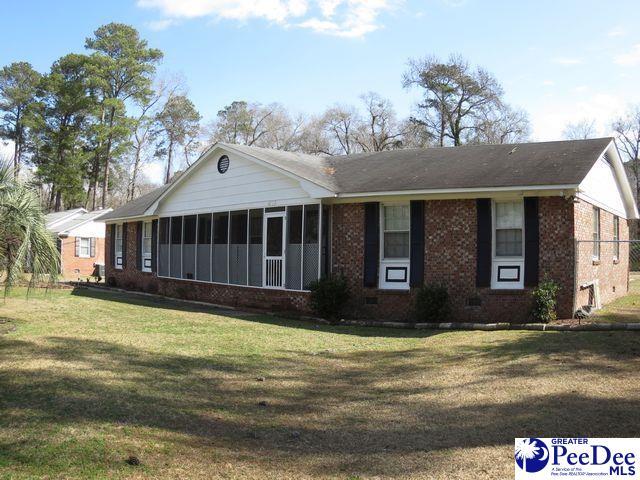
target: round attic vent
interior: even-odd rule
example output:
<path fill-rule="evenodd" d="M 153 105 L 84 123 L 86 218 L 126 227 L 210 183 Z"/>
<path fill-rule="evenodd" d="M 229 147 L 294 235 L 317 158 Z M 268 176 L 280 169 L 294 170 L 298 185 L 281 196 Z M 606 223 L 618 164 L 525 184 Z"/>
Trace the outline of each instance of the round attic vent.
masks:
<path fill-rule="evenodd" d="M 218 172 L 221 174 L 223 174 L 228 170 L 230 161 L 228 156 L 224 155 L 219 158 L 217 166 Z"/>

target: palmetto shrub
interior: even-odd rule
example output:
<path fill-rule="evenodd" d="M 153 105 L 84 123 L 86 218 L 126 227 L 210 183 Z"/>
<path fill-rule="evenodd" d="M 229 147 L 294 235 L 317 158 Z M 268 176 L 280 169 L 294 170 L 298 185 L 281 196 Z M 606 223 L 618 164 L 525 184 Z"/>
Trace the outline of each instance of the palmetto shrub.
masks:
<path fill-rule="evenodd" d="M 30 287 L 44 281 L 55 282 L 59 273 L 60 257 L 54 237 L 46 228 L 45 216 L 38 197 L 35 191 L 14 178 L 12 169 L 5 164 L 0 164 L 0 277 L 4 278 L 6 295 L 10 289 L 22 276 L 25 271 L 31 272 L 29 283 Z"/>

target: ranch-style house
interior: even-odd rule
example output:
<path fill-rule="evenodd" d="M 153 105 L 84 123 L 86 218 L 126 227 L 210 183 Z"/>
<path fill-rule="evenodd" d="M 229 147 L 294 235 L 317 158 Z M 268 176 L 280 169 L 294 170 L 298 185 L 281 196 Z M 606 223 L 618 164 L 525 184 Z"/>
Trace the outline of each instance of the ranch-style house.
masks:
<path fill-rule="evenodd" d="M 561 285 L 558 303 L 559 316 L 568 318 L 582 305 L 608 302 L 628 291 L 628 220 L 638 219 L 638 212 L 622 162 L 612 137 L 585 140 L 398 150 L 341 156 L 318 156 L 221 143 L 211 146 L 192 166 L 172 182 L 101 217 L 107 224 L 107 282 L 120 287 L 231 306 L 309 312 L 309 283 L 325 275 L 345 275 L 352 293 L 346 317 L 376 320 L 411 320 L 416 289 L 426 284 L 446 285 L 451 299 L 451 321 L 528 321 L 534 288 L 546 277 Z"/>

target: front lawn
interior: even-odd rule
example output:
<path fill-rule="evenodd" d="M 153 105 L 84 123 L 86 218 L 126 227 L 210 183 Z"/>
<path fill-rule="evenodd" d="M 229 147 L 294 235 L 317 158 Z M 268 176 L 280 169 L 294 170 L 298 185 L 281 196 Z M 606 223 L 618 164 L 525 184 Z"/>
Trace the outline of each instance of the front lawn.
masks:
<path fill-rule="evenodd" d="M 223 478 L 236 479 L 371 478 L 500 479 L 513 477 L 513 438 L 519 436 L 565 436 L 636 437 L 640 430 L 640 334 L 633 332 L 434 332 L 322 326 L 258 315 L 241 315 L 121 294 L 80 290 L 56 292 L 27 301 L 19 290 L 0 309 L 0 478 Z M 132 467 L 124 461 L 133 454 L 142 464 Z"/>

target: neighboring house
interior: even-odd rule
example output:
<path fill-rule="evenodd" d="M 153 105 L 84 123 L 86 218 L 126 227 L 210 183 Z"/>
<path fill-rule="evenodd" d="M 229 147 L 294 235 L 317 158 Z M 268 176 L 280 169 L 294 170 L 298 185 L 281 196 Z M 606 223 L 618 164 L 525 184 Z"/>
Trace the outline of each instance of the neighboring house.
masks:
<path fill-rule="evenodd" d="M 600 240 L 628 239 L 627 219 L 638 219 L 638 212 L 613 138 L 587 140 L 402 150 L 332 157 L 324 157 L 219 143 L 212 146 L 180 178 L 102 217 L 107 224 L 107 281 L 123 287 L 237 306 L 309 311 L 309 283 L 326 274 L 346 276 L 352 295 L 347 316 L 375 319 L 411 319 L 416 289 L 425 284 L 445 285 L 450 293 L 453 321 L 525 321 L 530 313 L 532 289 L 547 276 L 560 284 L 559 315 L 570 318 L 576 307 L 588 302 L 595 282 L 603 303 L 628 292 L 628 244 L 604 243 Z M 579 246 L 587 254 L 576 257 L 576 240 L 599 240 Z"/>
<path fill-rule="evenodd" d="M 91 275 L 94 269 L 94 263 L 105 264 L 105 224 L 97 220 L 112 211 L 112 209 L 97 210 L 90 212 L 82 208 L 78 208 L 60 212 L 56 212 L 46 215 L 46 228 L 56 235 L 58 248 L 61 255 L 61 275 L 66 278 L 74 278 Z"/>

